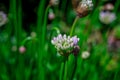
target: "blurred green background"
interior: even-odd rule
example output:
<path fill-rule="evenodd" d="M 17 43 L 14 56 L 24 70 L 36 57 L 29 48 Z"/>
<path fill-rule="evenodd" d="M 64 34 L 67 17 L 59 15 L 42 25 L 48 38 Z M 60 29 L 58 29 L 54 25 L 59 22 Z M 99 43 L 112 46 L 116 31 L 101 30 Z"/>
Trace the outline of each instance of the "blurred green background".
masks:
<path fill-rule="evenodd" d="M 51 43 L 51 39 L 56 36 L 60 33 L 69 35 L 71 27 L 76 16 L 76 13 L 73 8 L 71 0 L 59 0 L 59 5 L 51 6 L 47 11 L 46 9 L 49 4 L 49 0 L 0 0 L 0 80 L 57 80 L 61 80 L 61 65 L 64 60 L 64 57 L 59 55 L 58 54 L 55 48 Z M 70 55 L 71 59 L 68 63 L 67 69 L 67 76 L 68 76 L 67 80 L 120 80 L 120 0 L 92 0 L 94 5 L 93 9 L 88 16 L 81 18 L 77 21 L 73 35 L 77 35 L 80 39 L 79 43 L 80 51 L 77 57 Z M 74 71 L 74 67 L 76 61 L 77 59 L 77 66 Z M 73 71 L 75 72 L 72 75 Z"/>

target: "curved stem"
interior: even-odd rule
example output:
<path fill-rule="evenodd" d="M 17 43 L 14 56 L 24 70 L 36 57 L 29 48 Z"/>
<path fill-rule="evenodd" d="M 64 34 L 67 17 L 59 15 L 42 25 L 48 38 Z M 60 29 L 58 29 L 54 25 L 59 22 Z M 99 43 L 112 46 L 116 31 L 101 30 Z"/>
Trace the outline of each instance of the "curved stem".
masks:
<path fill-rule="evenodd" d="M 21 45 L 23 45 L 28 41 L 33 39 L 30 37 L 28 37 L 23 40 Z"/>
<path fill-rule="evenodd" d="M 51 41 L 53 33 L 54 33 L 55 30 L 57 34 L 60 34 L 60 30 L 56 27 L 53 27 L 51 32 L 50 35 L 49 41 Z"/>
<path fill-rule="evenodd" d="M 72 36 L 73 32 L 74 32 L 75 26 L 77 22 L 77 20 L 80 18 L 77 16 L 74 21 L 72 27 L 71 31 L 70 32 L 70 36 Z"/>

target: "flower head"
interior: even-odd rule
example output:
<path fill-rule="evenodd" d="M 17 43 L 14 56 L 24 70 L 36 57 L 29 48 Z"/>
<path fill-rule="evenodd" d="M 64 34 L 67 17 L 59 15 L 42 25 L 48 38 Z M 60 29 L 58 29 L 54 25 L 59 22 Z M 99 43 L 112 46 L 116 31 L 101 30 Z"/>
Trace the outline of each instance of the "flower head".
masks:
<path fill-rule="evenodd" d="M 60 54 L 63 55 L 67 55 L 67 57 L 69 53 L 70 54 L 74 47 L 75 46 L 78 44 L 79 38 L 78 39 L 75 35 L 74 37 L 66 36 L 65 34 L 63 35 L 59 34 L 56 38 L 55 36 L 51 42 L 54 46 L 55 44 L 55 47 Z"/>
<path fill-rule="evenodd" d="M 115 6 L 111 3 L 106 3 L 108 4 L 103 5 L 101 9 L 99 10 L 101 10 L 99 16 L 100 21 L 104 24 L 109 24 L 113 22 L 115 19 L 116 21 L 116 15 L 114 11 L 113 13 L 114 7 Z"/>
<path fill-rule="evenodd" d="M 80 2 L 77 0 L 72 0 L 73 5 L 78 16 L 80 17 L 84 17 L 88 15 L 89 11 L 91 11 L 93 7 L 93 5 L 92 0 L 83 0 Z"/>
<path fill-rule="evenodd" d="M 114 12 L 107 12 L 101 11 L 99 15 L 99 18 L 101 22 L 105 24 L 109 24 L 113 22 L 116 18 L 116 16 Z"/>
<path fill-rule="evenodd" d="M 4 12 L 0 11 L 0 27 L 4 25 L 7 21 L 7 16 Z"/>

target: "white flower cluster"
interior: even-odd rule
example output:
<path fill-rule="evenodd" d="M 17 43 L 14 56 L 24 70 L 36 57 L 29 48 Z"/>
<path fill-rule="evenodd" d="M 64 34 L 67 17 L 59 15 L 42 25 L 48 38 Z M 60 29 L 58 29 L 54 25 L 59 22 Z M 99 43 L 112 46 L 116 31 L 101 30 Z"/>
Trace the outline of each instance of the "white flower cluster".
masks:
<path fill-rule="evenodd" d="M 93 7 L 93 5 L 92 0 L 82 0 L 81 3 L 81 7 L 86 7 L 90 9 L 90 11 Z"/>
<path fill-rule="evenodd" d="M 54 46 L 55 44 L 55 48 L 59 51 L 66 50 L 74 48 L 74 46 L 76 46 L 78 44 L 79 38 L 76 37 L 78 36 L 72 36 L 74 37 L 66 36 L 64 33 L 63 37 L 60 33 L 56 38 L 55 36 L 51 42 Z"/>

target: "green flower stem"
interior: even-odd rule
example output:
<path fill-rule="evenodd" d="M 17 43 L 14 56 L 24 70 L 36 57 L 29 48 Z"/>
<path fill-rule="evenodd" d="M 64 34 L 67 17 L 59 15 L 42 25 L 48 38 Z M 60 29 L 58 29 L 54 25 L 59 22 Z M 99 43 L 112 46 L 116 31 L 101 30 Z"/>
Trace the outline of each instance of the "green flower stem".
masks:
<path fill-rule="evenodd" d="M 75 29 L 75 26 L 79 18 L 79 16 L 77 16 L 74 21 L 70 32 L 70 36 L 72 36 Z M 75 63 L 73 71 L 71 76 L 71 80 L 73 79 L 76 69 L 77 65 L 77 59 L 75 59 Z M 72 60 L 70 56 L 69 61 L 72 62 L 71 60 Z"/>
<path fill-rule="evenodd" d="M 68 62 L 67 64 L 68 59 L 68 55 L 66 58 L 65 56 L 65 61 L 62 63 L 61 64 L 60 77 L 60 79 L 58 80 L 68 80 L 67 73 L 67 66 Z"/>
<path fill-rule="evenodd" d="M 65 67 L 64 63 L 61 63 L 61 67 L 60 74 L 60 79 L 58 80 L 63 80 L 64 72 L 64 67 Z"/>
<path fill-rule="evenodd" d="M 75 73 L 77 66 L 77 55 L 75 58 L 75 62 L 74 60 L 75 63 L 71 77 L 71 80 L 73 80 Z"/>
<path fill-rule="evenodd" d="M 77 16 L 74 21 L 70 32 L 70 36 L 72 36 L 75 29 L 75 26 L 79 18 L 78 16 Z"/>
<path fill-rule="evenodd" d="M 62 80 L 68 80 L 67 73 L 67 59 L 64 63 L 64 79 Z"/>

